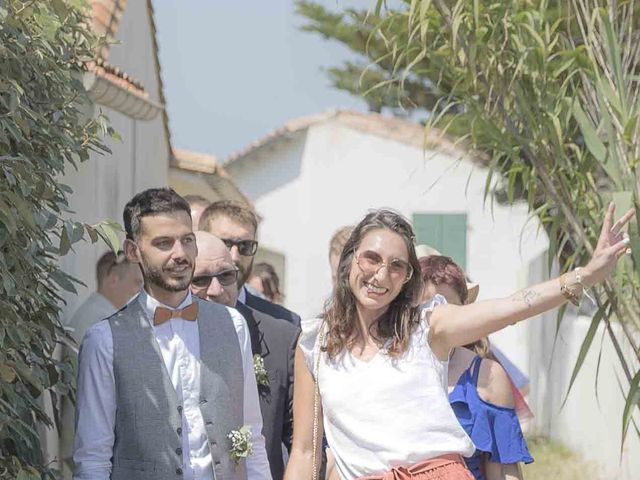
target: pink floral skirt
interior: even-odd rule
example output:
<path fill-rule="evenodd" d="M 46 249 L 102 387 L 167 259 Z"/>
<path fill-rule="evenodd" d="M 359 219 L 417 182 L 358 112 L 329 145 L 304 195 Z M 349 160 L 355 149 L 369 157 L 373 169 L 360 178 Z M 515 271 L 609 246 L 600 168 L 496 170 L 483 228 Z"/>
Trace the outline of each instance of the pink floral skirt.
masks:
<path fill-rule="evenodd" d="M 448 454 L 427 460 L 408 466 L 400 466 L 392 468 L 390 471 L 380 475 L 361 477 L 357 480 L 474 480 L 473 476 L 466 466 L 462 456 L 458 454 Z"/>

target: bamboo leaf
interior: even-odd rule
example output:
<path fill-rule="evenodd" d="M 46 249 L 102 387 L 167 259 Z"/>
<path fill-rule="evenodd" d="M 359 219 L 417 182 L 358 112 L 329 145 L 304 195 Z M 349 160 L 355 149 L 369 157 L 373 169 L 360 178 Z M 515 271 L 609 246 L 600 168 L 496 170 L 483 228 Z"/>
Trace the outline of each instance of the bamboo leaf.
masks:
<path fill-rule="evenodd" d="M 633 205 L 633 192 L 629 191 L 620 191 L 618 192 L 613 192 L 611 196 L 616 208 L 616 214 L 621 215 L 625 212 L 629 210 Z M 626 231 L 628 227 L 628 223 L 621 231 Z"/>
<path fill-rule="evenodd" d="M 377 0 L 376 5 L 374 11 L 375 15 L 378 16 L 380 15 L 382 8 L 383 5 L 385 0 Z"/>
<path fill-rule="evenodd" d="M 634 137 L 636 133 L 638 124 L 638 115 L 634 115 L 628 119 L 625 125 L 624 124 L 624 129 L 623 134 L 625 141 L 630 142 L 634 142 Z"/>
<path fill-rule="evenodd" d="M 600 78 L 596 84 L 600 93 L 603 97 L 607 99 L 610 104 L 620 115 L 624 116 L 624 114 L 620 100 L 620 98 L 613 89 L 611 85 L 602 78 Z"/>
<path fill-rule="evenodd" d="M 599 408 L 601 409 L 600 405 L 598 384 L 602 355 L 604 342 L 606 331 L 604 328 L 601 337 L 600 346 L 598 352 L 598 356 L 595 375 L 594 389 L 595 393 L 596 402 Z"/>
<path fill-rule="evenodd" d="M 635 375 L 630 383 L 629 392 L 628 390 L 623 413 L 623 422 L 621 446 L 621 453 L 625 441 L 627 432 L 633 413 L 633 407 L 640 405 L 640 370 Z"/>
<path fill-rule="evenodd" d="M 626 105 L 624 102 L 626 89 L 624 75 L 622 70 L 620 49 L 620 45 L 616 37 L 613 26 L 609 18 L 607 11 L 602 11 L 600 17 L 605 31 L 604 42 L 609 62 L 613 67 L 614 79 L 618 92 L 618 97 L 621 102 L 620 108 L 625 112 L 624 115 L 626 118 Z"/>
<path fill-rule="evenodd" d="M 574 117 L 578 123 L 586 145 L 590 152 L 595 157 L 597 161 L 603 163 L 606 157 L 606 148 L 603 142 L 599 138 L 596 131 L 591 124 L 577 100 L 573 105 L 573 113 Z"/>
<path fill-rule="evenodd" d="M 572 387 L 583 364 L 592 342 L 600 322 L 604 316 L 609 303 L 607 302 L 601 306 L 595 314 L 593 318 L 580 348 L 567 390 L 565 397 L 562 403 L 561 408 L 565 405 Z"/>

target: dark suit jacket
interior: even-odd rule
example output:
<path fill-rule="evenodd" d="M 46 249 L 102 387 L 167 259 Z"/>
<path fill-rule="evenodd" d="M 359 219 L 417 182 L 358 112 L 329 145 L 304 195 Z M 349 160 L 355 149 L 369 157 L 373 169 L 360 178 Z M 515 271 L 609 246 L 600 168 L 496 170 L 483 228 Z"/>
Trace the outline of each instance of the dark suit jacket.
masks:
<path fill-rule="evenodd" d="M 270 465 L 273 480 L 282 480 L 284 473 L 284 465 L 282 455 L 282 443 L 290 452 L 293 432 L 293 370 L 295 350 L 300 330 L 289 322 L 250 308 L 238 301 L 236 308 L 244 316 L 250 332 L 253 354 L 260 354 L 263 358 L 269 381 L 269 386 L 258 385 L 263 423 L 263 434 L 265 438 L 267 454 Z"/>
<path fill-rule="evenodd" d="M 245 287 L 246 299 L 245 304 L 252 309 L 265 313 L 277 319 L 283 319 L 298 327 L 300 326 L 300 316 L 293 312 L 279 305 L 257 296 L 251 293 Z"/>

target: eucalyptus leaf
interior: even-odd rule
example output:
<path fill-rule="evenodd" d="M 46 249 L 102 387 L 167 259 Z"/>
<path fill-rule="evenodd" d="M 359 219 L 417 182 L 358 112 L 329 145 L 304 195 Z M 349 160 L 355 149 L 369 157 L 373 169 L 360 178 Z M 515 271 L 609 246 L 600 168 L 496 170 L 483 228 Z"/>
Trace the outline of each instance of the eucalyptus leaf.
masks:
<path fill-rule="evenodd" d="M 71 247 L 71 242 L 67 228 L 66 224 L 62 229 L 60 235 L 59 253 L 62 257 L 67 254 Z"/>
<path fill-rule="evenodd" d="M 82 0 L 2 0 L 0 4 L 0 56 L 2 60 L 2 74 L 0 78 L 0 108 L 5 112 L 0 117 L 0 299 L 4 311 L 0 328 L 1 359 L 0 364 L 0 477 L 24 480 L 54 479 L 53 464 L 44 463 L 37 427 L 53 425 L 40 399 L 45 391 L 73 392 L 71 377 L 55 375 L 57 362 L 51 354 L 64 333 L 59 317 L 63 304 L 62 291 L 75 292 L 74 279 L 61 272 L 59 252 L 68 252 L 71 242 L 82 236 L 84 228 L 68 218 L 63 223 L 63 215 L 68 215 L 70 188 L 59 182 L 74 164 L 89 158 L 89 149 L 98 149 L 101 142 L 99 126 L 92 124 L 78 105 L 88 100 L 82 84 L 76 80 L 84 74 L 83 59 L 94 59 L 95 35 L 86 27 L 92 23 L 85 17 Z"/>

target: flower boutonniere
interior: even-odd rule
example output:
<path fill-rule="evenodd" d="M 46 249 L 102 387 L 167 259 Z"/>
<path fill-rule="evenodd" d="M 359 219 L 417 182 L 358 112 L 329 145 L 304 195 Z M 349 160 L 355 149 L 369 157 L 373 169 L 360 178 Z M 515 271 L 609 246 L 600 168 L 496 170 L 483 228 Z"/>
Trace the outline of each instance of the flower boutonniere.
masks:
<path fill-rule="evenodd" d="M 254 354 L 253 359 L 254 367 L 254 371 L 256 378 L 257 384 L 267 387 L 269 386 L 268 372 L 266 370 L 263 357 L 259 354 Z"/>
<path fill-rule="evenodd" d="M 231 431 L 227 436 L 231 442 L 231 446 L 229 452 L 230 458 L 234 461 L 236 465 L 243 459 L 245 459 L 253 453 L 253 446 L 250 440 L 251 436 L 251 428 L 245 425 L 238 430 Z"/>

